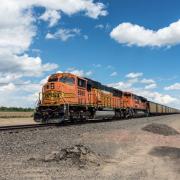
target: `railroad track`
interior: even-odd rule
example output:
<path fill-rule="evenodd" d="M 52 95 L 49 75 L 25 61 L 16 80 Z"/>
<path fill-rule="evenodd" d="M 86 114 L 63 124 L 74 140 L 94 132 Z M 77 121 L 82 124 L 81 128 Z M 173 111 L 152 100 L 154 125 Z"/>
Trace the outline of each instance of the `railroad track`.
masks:
<path fill-rule="evenodd" d="M 36 128 L 49 127 L 57 127 L 64 126 L 79 125 L 86 124 L 97 123 L 108 122 L 117 121 L 130 120 L 132 119 L 121 119 L 117 120 L 113 119 L 103 119 L 105 120 L 99 119 L 96 119 L 92 120 L 81 121 L 73 122 L 64 122 L 59 124 L 55 123 L 43 124 L 32 124 L 22 125 L 4 126 L 0 126 L 0 131 L 18 130 L 25 129 L 32 129 Z M 161 119 L 161 117 L 160 115 L 158 119 Z M 144 117 L 137 117 L 140 118 L 146 118 Z M 157 120 L 156 118 L 155 122 Z"/>
<path fill-rule="evenodd" d="M 57 127 L 64 126 L 79 125 L 85 124 L 98 123 L 107 122 L 116 121 L 113 119 L 103 119 L 105 120 L 99 119 L 95 119 L 93 120 L 80 121 L 72 122 L 68 122 L 70 121 L 59 123 L 60 124 L 56 123 L 42 124 L 35 124 L 19 125 L 14 125 L 4 126 L 0 126 L 0 131 L 9 131 L 14 130 L 29 129 L 39 128 L 46 127 Z"/>
<path fill-rule="evenodd" d="M 0 131 L 6 131 L 13 130 L 28 129 L 40 128 L 43 127 L 55 126 L 58 124 L 28 124 L 26 125 L 20 125 L 6 126 L 2 126 L 0 127 Z"/>

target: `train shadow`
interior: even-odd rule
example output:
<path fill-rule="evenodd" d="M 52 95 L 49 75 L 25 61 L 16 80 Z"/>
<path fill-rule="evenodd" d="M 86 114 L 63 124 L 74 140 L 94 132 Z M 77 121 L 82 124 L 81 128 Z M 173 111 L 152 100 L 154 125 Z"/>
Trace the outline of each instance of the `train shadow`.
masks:
<path fill-rule="evenodd" d="M 124 121 L 128 121 L 132 120 L 133 122 L 133 119 L 145 118 L 147 119 L 148 117 L 148 119 L 152 117 L 156 117 L 155 116 L 148 116 L 146 117 L 142 116 L 138 116 L 140 117 L 136 117 L 125 119 L 91 119 L 83 121 L 77 121 L 73 122 L 69 121 L 66 121 L 59 123 L 54 124 L 54 126 L 58 127 L 67 126 L 74 126 L 88 124 L 95 124 L 102 123 L 111 122 Z M 158 115 L 157 117 L 161 117 L 162 115 Z M 164 115 L 162 116 L 167 116 L 169 115 Z"/>

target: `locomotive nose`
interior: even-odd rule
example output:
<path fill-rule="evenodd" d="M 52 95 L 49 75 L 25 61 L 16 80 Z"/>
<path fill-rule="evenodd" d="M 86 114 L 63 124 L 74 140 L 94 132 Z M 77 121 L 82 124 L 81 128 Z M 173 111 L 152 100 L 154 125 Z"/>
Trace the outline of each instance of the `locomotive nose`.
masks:
<path fill-rule="evenodd" d="M 44 86 L 44 90 L 48 90 L 55 89 L 55 83 L 51 83 L 49 82 Z"/>

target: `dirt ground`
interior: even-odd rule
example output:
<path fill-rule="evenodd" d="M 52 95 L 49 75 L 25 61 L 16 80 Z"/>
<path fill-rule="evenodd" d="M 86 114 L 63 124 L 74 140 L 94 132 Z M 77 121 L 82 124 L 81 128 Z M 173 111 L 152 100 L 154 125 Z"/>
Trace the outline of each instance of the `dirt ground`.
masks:
<path fill-rule="evenodd" d="M 32 117 L 33 116 L 33 112 L 4 112 L 0 111 L 0 118 L 23 118 Z"/>
<path fill-rule="evenodd" d="M 163 135 L 143 130 L 144 127 L 150 124 L 161 124 L 168 125 L 169 128 L 173 128 L 180 133 L 180 115 L 170 115 L 164 116 L 107 122 L 55 127 L 30 130 L 23 130 L 4 132 L 0 132 L 0 179 L 18 179 L 34 180 L 39 179 L 43 180 L 74 179 L 87 179 L 140 180 L 180 180 L 180 135 Z"/>
<path fill-rule="evenodd" d="M 35 122 L 33 120 L 33 112 L 0 112 L 0 126 L 16 125 L 21 124 L 34 124 Z"/>
<path fill-rule="evenodd" d="M 17 125 L 22 124 L 20 125 L 28 124 L 32 124 L 36 123 L 34 122 L 32 117 L 28 117 L 24 118 L 26 117 L 18 118 L 11 118 L 13 117 L 6 119 L 8 118 L 0 118 L 0 126 L 4 126 Z"/>

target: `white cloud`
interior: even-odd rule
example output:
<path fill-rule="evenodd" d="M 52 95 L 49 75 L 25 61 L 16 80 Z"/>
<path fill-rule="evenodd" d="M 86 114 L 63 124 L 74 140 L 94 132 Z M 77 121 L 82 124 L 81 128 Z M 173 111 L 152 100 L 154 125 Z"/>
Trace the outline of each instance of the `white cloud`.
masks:
<path fill-rule="evenodd" d="M 133 85 L 134 85 L 139 82 L 138 78 L 132 78 L 128 79 L 128 80 L 124 82 L 122 81 L 115 83 L 108 84 L 108 86 L 112 87 L 125 91 L 132 91 L 133 89 Z"/>
<path fill-rule="evenodd" d="M 56 64 L 50 63 L 43 64 L 41 58 L 39 57 L 30 57 L 26 54 L 20 56 L 16 55 L 8 54 L 1 54 L 0 52 L 0 65 L 1 63 L 0 69 L 1 75 L 4 76 L 12 75 L 16 77 L 29 76 L 39 76 L 44 72 L 53 70 L 57 68 L 58 67 Z"/>
<path fill-rule="evenodd" d="M 92 65 L 96 68 L 99 68 L 103 66 L 100 64 L 94 64 Z"/>
<path fill-rule="evenodd" d="M 131 73 L 127 75 L 126 74 L 126 78 L 128 75 L 129 80 L 128 78 L 127 80 L 114 83 L 108 84 L 108 86 L 116 88 L 120 90 L 125 91 L 131 92 L 138 95 L 145 97 L 149 100 L 155 102 L 162 104 L 167 105 L 171 107 L 175 107 L 180 108 L 180 101 L 178 97 L 174 97 L 168 94 L 165 94 L 152 90 L 155 89 L 157 86 L 156 82 L 152 79 L 148 79 L 144 78 L 143 79 L 139 79 L 143 74 L 144 73 L 137 74 L 139 73 Z M 142 87 L 142 84 L 144 84 L 144 87 Z"/>
<path fill-rule="evenodd" d="M 80 68 L 80 70 L 73 67 L 69 68 L 64 72 L 68 72 L 76 75 L 79 76 L 83 77 L 87 76 L 91 76 L 93 73 L 91 70 L 87 71 L 81 70 Z"/>
<path fill-rule="evenodd" d="M 102 25 L 104 24 L 99 24 L 95 25 L 95 29 L 100 29 L 101 30 L 105 29 L 103 30 L 109 31 L 111 27 L 110 24 L 106 23 L 108 24 Z"/>
<path fill-rule="evenodd" d="M 104 11 L 105 7 L 104 4 L 100 3 L 92 4 L 92 0 L 88 1 L 90 2 L 86 1 L 85 2 L 87 3 L 86 8 L 88 8 L 87 13 L 86 11 L 86 15 L 92 18 L 97 19 L 99 15 L 100 16 L 105 16 L 109 13 L 105 10 Z"/>
<path fill-rule="evenodd" d="M 104 25 L 103 24 L 99 24 L 94 27 L 97 29 L 104 29 Z"/>
<path fill-rule="evenodd" d="M 175 83 L 175 84 L 168 86 L 163 89 L 167 90 L 180 90 L 180 83 Z"/>
<path fill-rule="evenodd" d="M 43 60 L 39 57 L 39 53 L 35 57 L 31 57 L 28 53 L 35 37 L 36 37 L 38 28 L 37 21 L 44 21 L 49 23 L 49 27 L 56 25 L 60 19 L 62 14 L 68 15 L 69 17 L 76 13 L 80 12 L 91 18 L 97 19 L 98 17 L 107 15 L 107 11 L 104 9 L 106 8 L 104 4 L 99 2 L 95 4 L 93 0 L 25 0 L 1 0 L 0 11 L 0 79 L 0 96 L 5 98 L 0 98 L 0 105 L 11 106 L 33 106 L 33 104 L 40 88 L 40 84 L 32 84 L 30 80 L 30 82 L 23 82 L 23 78 L 31 77 L 42 76 L 44 72 L 55 70 L 58 67 L 57 64 L 51 63 L 43 63 Z M 41 7 L 45 11 L 41 14 L 39 14 L 34 11 L 34 7 Z M 14 83 L 21 82 L 23 86 L 18 86 Z M 68 40 L 69 36 L 63 38 Z M 90 72 L 84 72 L 90 75 Z"/>
<path fill-rule="evenodd" d="M 137 78 L 143 76 L 143 73 L 135 73 L 134 72 L 127 74 L 126 77 L 129 78 Z"/>
<path fill-rule="evenodd" d="M 14 77 L 18 77 L 18 78 L 26 76 L 37 76 L 48 70 L 52 70 L 58 67 L 56 64 L 48 63 L 44 65 L 40 57 L 31 57 L 26 53 L 29 49 L 29 48 L 33 41 L 33 39 L 36 35 L 36 28 L 35 24 L 36 18 L 33 14 L 31 7 L 29 5 L 30 1 L 24 1 L 10 0 L 8 1 L 2 0 L 0 8 L 0 62 L 1 66 L 0 67 L 1 77 L 7 77 L 10 82 L 9 76 L 11 75 L 13 81 Z"/>
<path fill-rule="evenodd" d="M 41 86 L 37 84 L 35 85 L 31 84 L 21 85 L 19 86 L 12 83 L 9 83 L 9 84 L 2 86 L 0 86 L 0 96 L 3 97 L 7 97 L 5 98 L 1 98 L 0 100 L 0 104 L 1 106 L 5 106 L 10 107 L 8 106 L 25 107 L 34 107 L 37 105 L 36 102 L 38 99 L 38 91 L 40 91 L 41 87 Z"/>
<path fill-rule="evenodd" d="M 62 12 L 69 15 L 72 15 L 79 12 L 84 12 L 86 16 L 96 19 L 100 16 L 106 16 L 108 13 L 105 8 L 106 8 L 104 4 L 99 2 L 95 3 L 94 0 L 50 0 L 52 1 L 46 0 L 23 0 L 19 2 L 19 0 L 10 0 L 8 1 L 13 1 L 17 4 L 23 8 L 39 7 L 43 7 L 49 10 L 54 10 Z"/>
<path fill-rule="evenodd" d="M 0 82 L 1 84 L 6 83 L 4 84 L 11 82 L 12 82 L 22 77 L 22 75 L 15 74 L 11 73 L 2 73 L 1 71 L 0 76 Z"/>
<path fill-rule="evenodd" d="M 140 47 L 149 46 L 153 47 L 154 46 L 159 47 L 177 45 L 175 44 L 180 44 L 180 20 L 179 20 L 175 22 L 166 27 L 163 28 L 156 31 L 150 30 L 151 29 L 146 29 L 145 27 L 134 24 L 128 23 L 124 23 L 120 24 L 112 30 L 110 34 L 111 38 L 115 40 L 119 43 L 122 44 L 126 44 L 129 46 L 136 45 Z"/>
<path fill-rule="evenodd" d="M 143 88 L 148 89 L 153 89 L 157 87 L 157 86 L 156 82 L 152 79 L 147 79 L 145 78 L 141 80 L 140 79 L 140 83 L 145 84 L 145 87 Z"/>
<path fill-rule="evenodd" d="M 19 5 L 19 4 L 14 1 L 15 0 L 11 0 L 7 1 L 3 0 L 1 1 L 0 10 L 0 52 L 3 53 L 3 52 L 10 53 L 22 53 L 29 48 L 30 45 L 33 37 L 36 35 L 36 29 L 33 23 L 35 20 L 32 15 L 31 11 L 23 11 Z"/>
<path fill-rule="evenodd" d="M 61 12 L 68 15 L 72 15 L 79 12 L 84 12 L 88 16 L 92 18 L 97 18 L 100 16 L 104 16 L 108 14 L 103 3 L 96 3 L 92 0 L 54 0 L 50 1 L 46 0 L 20 0 L 22 1 L 16 0 L 1 0 L 0 11 L 0 51 L 2 55 L 2 53 L 15 54 L 22 54 L 28 50 L 33 41 L 33 39 L 36 35 L 37 28 L 35 24 L 38 18 L 36 13 L 34 13 L 33 8 L 36 7 L 40 7 L 45 8 L 45 12 L 41 15 L 40 14 L 40 19 L 45 21 L 49 21 L 49 25 L 51 26 L 55 25 L 60 18 Z"/>
<path fill-rule="evenodd" d="M 152 84 L 156 82 L 152 79 L 147 79 L 145 78 L 141 80 L 141 83 L 148 84 Z"/>
<path fill-rule="evenodd" d="M 118 89 L 120 89 L 126 91 L 132 91 L 134 89 L 134 85 L 139 85 L 141 87 L 143 84 L 144 86 L 143 88 L 144 90 L 155 89 L 157 86 L 156 82 L 152 79 L 147 79 L 145 78 L 141 79 L 141 78 L 143 75 L 143 73 L 138 73 L 140 72 L 135 73 L 133 72 L 128 74 L 124 77 L 128 78 L 127 80 L 123 82 L 124 81 L 122 81 L 115 83 L 110 84 L 110 86 L 112 86 Z"/>
<path fill-rule="evenodd" d="M 167 94 L 163 94 L 158 92 L 154 92 L 152 91 L 140 89 L 137 89 L 133 91 L 135 92 L 135 93 L 142 96 L 146 97 L 147 99 L 152 101 L 155 102 L 166 105 L 172 106 L 172 103 L 177 103 L 178 99 Z"/>
<path fill-rule="evenodd" d="M 151 83 L 153 84 L 149 84 L 145 86 L 145 89 L 153 89 L 157 87 L 157 84 L 155 83 Z"/>
<path fill-rule="evenodd" d="M 88 71 L 85 73 L 86 76 L 90 76 L 94 73 L 92 71 Z"/>
<path fill-rule="evenodd" d="M 120 90 L 126 91 L 130 91 L 132 86 L 132 84 L 128 82 L 116 82 L 118 83 L 114 83 L 108 84 L 109 87 L 113 87 Z"/>
<path fill-rule="evenodd" d="M 147 98 L 148 100 L 162 104 L 168 105 L 171 106 L 180 106 L 180 104 L 178 104 L 178 99 L 167 94 L 163 94 L 158 92 L 151 91 L 149 90 L 155 87 L 151 87 L 150 89 L 150 86 L 154 86 L 153 85 L 149 85 L 149 87 L 142 88 L 135 88 L 133 85 L 137 82 L 132 82 L 126 81 L 128 82 L 124 82 L 112 83 L 108 85 L 108 86 L 116 88 L 120 90 L 132 92 L 133 93 Z"/>
<path fill-rule="evenodd" d="M 12 83 L 10 83 L 6 85 L 0 87 L 0 92 L 7 92 L 15 90 L 15 85 Z"/>
<path fill-rule="evenodd" d="M 70 71 L 70 73 L 80 76 L 83 76 L 84 75 L 84 71 L 82 70 L 75 70 L 77 69 Z"/>
<path fill-rule="evenodd" d="M 114 73 L 113 71 L 110 75 L 111 77 L 119 75 L 118 74 L 118 73 L 114 71 Z"/>
<path fill-rule="evenodd" d="M 131 83 L 132 84 L 139 83 L 139 79 L 137 78 L 130 78 L 127 82 Z"/>
<path fill-rule="evenodd" d="M 60 40 L 65 42 L 66 41 L 71 38 L 76 37 L 74 36 L 80 35 L 80 29 L 76 28 L 72 29 L 60 29 L 56 32 L 53 34 L 49 33 L 46 35 L 46 39 L 60 39 Z"/>
<path fill-rule="evenodd" d="M 51 27 L 57 24 L 60 18 L 61 18 L 60 13 L 55 10 L 46 10 L 45 13 L 40 16 L 40 20 L 41 19 L 45 21 L 49 22 L 49 27 Z"/>
<path fill-rule="evenodd" d="M 132 87 L 136 84 L 140 83 L 140 81 L 141 80 L 137 79 L 143 75 L 143 73 L 130 73 L 128 74 L 124 77 L 129 78 L 125 81 L 122 81 L 115 83 L 108 84 L 108 86 L 111 86 L 118 89 L 125 91 L 131 91 L 135 88 Z"/>

